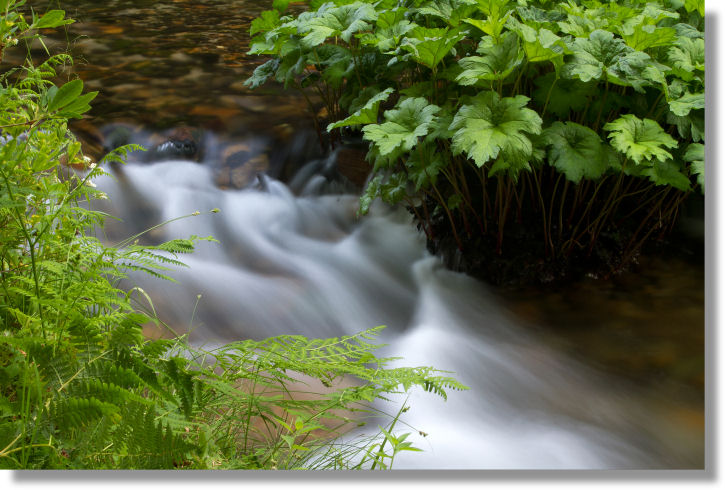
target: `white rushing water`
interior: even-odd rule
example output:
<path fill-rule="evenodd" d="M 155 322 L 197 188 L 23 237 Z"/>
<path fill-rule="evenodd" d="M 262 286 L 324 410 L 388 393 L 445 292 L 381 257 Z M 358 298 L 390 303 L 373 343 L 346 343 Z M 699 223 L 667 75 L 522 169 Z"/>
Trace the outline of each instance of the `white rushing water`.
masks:
<path fill-rule="evenodd" d="M 222 191 L 215 187 L 210 168 L 189 162 L 171 161 L 153 164 L 125 166 L 122 179 L 105 178 L 96 183 L 109 194 L 114 207 L 108 210 L 124 222 L 108 222 L 109 241 L 124 238 L 154 224 L 183 215 L 219 208 L 222 212 L 176 221 L 148 235 L 155 240 L 212 235 L 221 243 L 202 243 L 195 254 L 182 258 L 190 267 L 172 272 L 179 284 L 162 283 L 138 277 L 166 321 L 181 332 L 193 325 L 193 340 L 202 343 L 290 334 L 323 337 L 350 334 L 379 325 L 388 325 L 382 340 L 389 345 L 382 354 L 405 358 L 400 365 L 428 365 L 450 371 L 471 390 L 450 393 L 447 401 L 423 391 L 412 393 L 404 420 L 414 427 L 412 441 L 425 452 L 401 454 L 396 461 L 396 468 L 626 468 L 697 467 L 703 457 L 691 448 L 699 446 L 670 422 L 660 400 L 613 381 L 551 349 L 502 311 L 484 285 L 464 275 L 447 271 L 426 252 L 424 240 L 411 224 L 407 213 L 377 206 L 363 219 L 356 218 L 357 196 L 346 194 L 318 194 L 325 180 L 308 169 L 302 182 L 292 182 L 303 192 L 295 196 L 284 183 L 267 179 L 265 190 Z M 395 413 L 399 405 L 380 407 Z"/>

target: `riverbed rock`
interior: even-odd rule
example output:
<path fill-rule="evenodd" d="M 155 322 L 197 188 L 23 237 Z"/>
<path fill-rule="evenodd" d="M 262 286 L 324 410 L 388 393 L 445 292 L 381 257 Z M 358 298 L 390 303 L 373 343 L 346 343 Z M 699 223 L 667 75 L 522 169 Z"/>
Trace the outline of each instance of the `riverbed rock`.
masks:
<path fill-rule="evenodd" d="M 199 162 L 203 157 L 203 148 L 201 134 L 192 128 L 182 126 L 173 130 L 167 135 L 163 135 L 163 141 L 154 146 L 148 153 L 147 161 L 171 160 L 178 159 L 189 160 Z"/>
<path fill-rule="evenodd" d="M 270 161 L 267 153 L 253 153 L 250 145 L 246 143 L 241 143 L 230 146 L 222 152 L 221 162 L 221 166 L 216 173 L 215 179 L 216 185 L 223 189 L 228 188 L 241 189 L 255 182 L 258 174 L 268 172 L 270 168 Z"/>

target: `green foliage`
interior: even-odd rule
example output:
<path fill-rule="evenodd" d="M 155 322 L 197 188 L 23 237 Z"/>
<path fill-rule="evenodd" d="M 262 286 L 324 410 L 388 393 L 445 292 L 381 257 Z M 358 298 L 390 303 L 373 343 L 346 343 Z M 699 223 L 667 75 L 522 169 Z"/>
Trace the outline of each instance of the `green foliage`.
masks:
<path fill-rule="evenodd" d="M 437 119 L 435 114 L 440 111 L 439 107 L 429 104 L 425 98 L 407 98 L 401 100 L 395 109 L 384 112 L 385 122 L 381 124 L 368 124 L 363 129 L 365 139 L 371 141 L 377 148 L 380 155 L 384 156 L 394 152 L 399 153 L 409 151 L 417 144 L 419 138 L 427 135 Z"/>
<path fill-rule="evenodd" d="M 147 340 L 144 325 L 165 326 L 156 316 L 149 296 L 140 288 L 121 287 L 130 272 L 138 271 L 171 281 L 164 272 L 184 265 L 180 257 L 193 251 L 196 243 L 214 239 L 194 236 L 152 246 L 140 245 L 136 235 L 115 246 L 107 246 L 93 235 L 107 217 L 94 209 L 93 202 L 108 197 L 92 185 L 107 161 L 123 162 L 128 152 L 141 148 L 131 145 L 114 150 L 98 166 L 85 157 L 67 125 L 69 119 L 82 117 L 96 93 L 83 94 L 83 83 L 76 78 L 56 87 L 52 82 L 57 64 L 71 61 L 65 57 L 53 57 L 36 68 L 29 59 L 15 80 L 0 76 L 0 367 L 0 469 L 113 469 L 232 468 L 242 469 L 351 467 L 360 468 L 391 466 L 391 454 L 370 452 L 382 440 L 394 442 L 394 453 L 411 449 L 403 435 L 392 434 L 393 424 L 372 439 L 350 442 L 344 453 L 332 452 L 330 442 L 371 414 L 370 401 L 417 387 L 444 397 L 447 390 L 466 389 L 454 379 L 430 367 L 388 369 L 389 359 L 375 357 L 377 328 L 349 337 L 315 340 L 297 336 L 282 336 L 261 341 L 239 341 L 211 350 L 195 347 L 166 327 L 173 339 Z M 0 0 L 0 47 L 34 37 L 33 30 L 67 24 L 62 11 L 51 11 L 27 24 L 16 10 L 23 2 Z M 368 124 L 392 90 L 354 102 L 361 108 L 354 124 Z M 349 17 L 339 17 L 340 10 L 326 9 L 348 29 L 365 17 L 366 7 L 358 5 Z M 281 22 L 276 10 L 252 26 L 261 32 Z M 410 100 L 391 119 L 409 120 Z M 289 2 L 280 0 L 274 5 L 282 13 Z"/>
<path fill-rule="evenodd" d="M 455 79 L 460 85 L 474 85 L 481 81 L 504 80 L 523 62 L 524 52 L 519 49 L 519 39 L 512 31 L 503 36 L 500 43 L 495 43 L 493 38 L 486 37 L 481 41 L 477 50 L 482 56 L 472 56 L 463 58 L 458 61 L 463 70 Z"/>
<path fill-rule="evenodd" d="M 613 147 L 623 153 L 630 159 L 637 164 L 656 158 L 660 163 L 673 156 L 663 147 L 672 148 L 677 147 L 677 142 L 662 129 L 657 122 L 650 119 L 640 119 L 631 114 L 627 114 L 605 125 L 604 129 L 610 131 L 609 137 L 612 141 Z"/>
<path fill-rule="evenodd" d="M 526 107 L 529 98 L 522 96 L 500 98 L 497 93 L 488 91 L 480 93 L 459 109 L 450 128 L 455 131 L 452 140 L 452 147 L 454 154 L 465 152 L 475 163 L 478 167 L 482 167 L 491 160 L 496 160 L 497 165 L 492 169 L 526 169 L 533 153 L 533 145 L 528 135 L 541 133 L 541 119 L 536 112 Z"/>
<path fill-rule="evenodd" d="M 321 44 L 330 37 L 340 37 L 344 42 L 349 42 L 355 33 L 366 30 L 370 27 L 369 23 L 375 21 L 377 17 L 377 13 L 371 4 L 359 2 L 334 7 L 331 3 L 324 5 L 312 15 L 305 18 L 306 22 L 297 24 L 298 32 L 303 35 L 301 43 L 304 48 L 312 48 Z"/>
<path fill-rule="evenodd" d="M 459 42 L 464 36 L 459 29 L 437 28 L 427 28 L 418 26 L 407 32 L 400 46 L 403 50 L 408 51 L 415 62 L 435 71 L 440 63 L 451 51 L 455 44 Z"/>
<path fill-rule="evenodd" d="M 644 242 L 635 235 L 648 229 L 668 230 L 679 206 L 697 182 L 703 191 L 704 162 L 684 149 L 704 142 L 704 3 L 700 0 L 643 2 L 454 0 L 358 1 L 309 2 L 311 10 L 279 20 L 276 11 L 263 13 L 251 31 L 257 35 L 249 52 L 273 56 L 248 82 L 255 86 L 271 78 L 318 95 L 330 118 L 326 126 L 333 144 L 343 132 L 360 131 L 371 144 L 368 158 L 376 172 L 361 198 L 361 213 L 378 197 L 389 203 L 403 202 L 412 209 L 431 240 L 435 217 L 445 216 L 459 248 L 464 249 L 459 230 L 474 242 L 493 233 L 499 254 L 512 217 L 539 231 L 542 258 L 557 261 L 578 254 L 590 255 L 601 235 L 610 229 L 624 237 L 623 220 L 628 220 L 631 234 L 623 260 Z M 326 45 L 344 54 L 339 65 L 326 61 Z M 659 203 L 656 211 L 645 210 L 637 201 Z M 388 108 L 379 121 L 379 107 Z"/>
<path fill-rule="evenodd" d="M 589 128 L 572 122 L 564 123 L 557 121 L 548 128 L 545 133 L 547 144 L 550 145 L 548 156 L 549 162 L 565 175 L 568 180 L 577 183 L 583 178 L 595 180 L 599 178 L 610 168 L 610 154 L 605 151 L 603 143 L 598 134 Z"/>
<path fill-rule="evenodd" d="M 684 156 L 684 160 L 691 163 L 690 169 L 691 173 L 696 176 L 698 183 L 703 191 L 704 192 L 705 181 L 704 177 L 705 173 L 705 150 L 704 145 L 697 143 L 693 143 L 688 146 L 686 153 Z"/>
<path fill-rule="evenodd" d="M 380 104 L 388 98 L 393 91 L 392 87 L 387 89 L 372 96 L 365 104 L 365 105 L 346 118 L 335 123 L 330 123 L 327 128 L 328 131 L 338 128 L 349 126 L 370 124 L 377 123 Z"/>
<path fill-rule="evenodd" d="M 590 34 L 588 38 L 576 38 L 570 45 L 574 57 L 565 65 L 566 75 L 570 78 L 577 78 L 583 82 L 588 82 L 592 80 L 603 80 L 620 85 L 633 87 L 637 91 L 644 91 L 643 87 L 650 83 L 642 73 L 651 63 L 651 59 L 648 54 L 631 48 L 620 38 L 615 38 L 612 32 L 597 29 Z"/>

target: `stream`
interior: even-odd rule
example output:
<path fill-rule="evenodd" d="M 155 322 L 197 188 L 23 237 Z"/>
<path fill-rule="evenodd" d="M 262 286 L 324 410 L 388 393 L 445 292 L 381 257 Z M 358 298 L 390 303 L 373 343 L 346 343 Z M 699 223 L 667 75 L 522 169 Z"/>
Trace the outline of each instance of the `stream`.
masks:
<path fill-rule="evenodd" d="M 405 418 L 412 442 L 424 452 L 399 454 L 395 468 L 476 469 L 695 469 L 704 467 L 704 269 L 700 250 L 687 244 L 677 256 L 641 257 L 639 270 L 606 281 L 589 278 L 557 288 L 502 290 L 450 271 L 426 251 L 425 241 L 405 211 L 376 203 L 367 217 L 357 217 L 359 187 L 337 173 L 337 156 L 315 151 L 316 138 L 302 100 L 275 87 L 252 92 L 241 85 L 259 61 L 245 56 L 248 24 L 266 6 L 249 0 L 62 2 L 33 2 L 64 9 L 79 22 L 54 42 L 70 44 L 80 63 L 74 68 L 90 89 L 102 91 L 89 119 L 73 127 L 81 138 L 126 126 L 140 128 L 133 137 L 143 144 L 176 127 L 193 126 L 203 135 L 204 153 L 196 160 L 143 161 L 138 156 L 95 183 L 111 197 L 101 207 L 121 220 L 107 222 L 106 238 L 111 244 L 164 221 L 199 211 L 200 215 L 172 222 L 143 236 L 152 242 L 195 235 L 214 237 L 219 243 L 201 243 L 193 255 L 182 258 L 189 267 L 171 271 L 178 284 L 137 276 L 132 277 L 152 297 L 159 316 L 178 332 L 190 332 L 193 342 L 209 345 L 232 340 L 290 334 L 320 337 L 347 335 L 385 324 L 381 339 L 387 345 L 379 355 L 401 356 L 400 365 L 429 365 L 451 372 L 471 390 L 450 393 L 447 401 L 425 391 L 411 393 Z M 235 186 L 221 162 L 231 154 L 244 154 L 247 160 L 265 161 Z M 378 408 L 394 414 L 405 400 L 397 398 Z"/>

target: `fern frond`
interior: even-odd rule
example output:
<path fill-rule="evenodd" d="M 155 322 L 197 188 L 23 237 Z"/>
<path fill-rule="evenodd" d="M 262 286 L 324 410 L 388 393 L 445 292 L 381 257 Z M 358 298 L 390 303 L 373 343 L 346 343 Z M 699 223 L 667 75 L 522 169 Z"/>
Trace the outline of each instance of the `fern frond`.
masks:
<path fill-rule="evenodd" d="M 117 417 L 120 411 L 119 407 L 111 403 L 101 401 L 93 397 L 84 398 L 76 397 L 62 397 L 56 399 L 51 403 L 49 411 L 54 425 L 59 429 L 66 430 L 70 428 L 75 428 L 90 424 L 104 416 L 113 417 Z"/>
<path fill-rule="evenodd" d="M 195 448 L 180 435 L 173 432 L 168 425 L 165 429 L 161 422 L 157 422 L 154 408 L 136 406 L 123 415 L 135 421 L 135 423 L 118 432 L 114 436 L 114 443 L 120 448 L 126 448 L 119 462 L 119 467 L 129 469 L 152 469 L 181 467 L 185 466 Z"/>

